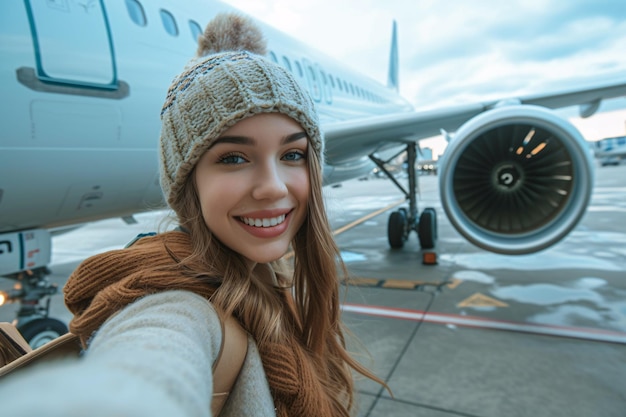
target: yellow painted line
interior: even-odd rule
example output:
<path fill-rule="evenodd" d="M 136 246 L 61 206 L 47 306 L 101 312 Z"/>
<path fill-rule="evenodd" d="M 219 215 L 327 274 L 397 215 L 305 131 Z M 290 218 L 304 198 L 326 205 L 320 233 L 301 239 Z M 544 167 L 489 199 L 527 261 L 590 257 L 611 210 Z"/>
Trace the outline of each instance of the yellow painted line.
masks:
<path fill-rule="evenodd" d="M 352 222 L 332 232 L 334 236 L 336 236 L 364 222 L 401 204 L 407 200 L 401 199 L 367 215 Z M 290 251 L 282 258 L 289 259 L 294 256 L 294 252 Z"/>
<path fill-rule="evenodd" d="M 415 289 L 417 285 L 421 285 L 417 282 L 404 280 L 394 279 L 386 279 L 388 280 L 384 280 L 384 282 L 382 286 L 383 288 L 406 289 Z"/>
<path fill-rule="evenodd" d="M 424 286 L 441 286 L 446 284 L 444 282 L 436 281 L 408 280 L 398 279 L 383 279 L 373 278 L 351 277 L 346 279 L 342 280 L 342 284 L 352 286 L 373 287 L 391 289 L 397 289 L 412 290 Z"/>
<path fill-rule="evenodd" d="M 456 278 L 452 278 L 447 285 L 447 287 L 451 289 L 455 289 L 457 287 L 464 281 Z"/>
<path fill-rule="evenodd" d="M 407 200 L 401 199 L 389 205 L 367 215 L 334 231 L 333 233 L 335 236 L 348 230 L 372 218 L 401 204 Z"/>
<path fill-rule="evenodd" d="M 494 298 L 485 295 L 480 293 L 476 293 L 457 304 L 457 307 L 508 307 L 508 304 Z"/>

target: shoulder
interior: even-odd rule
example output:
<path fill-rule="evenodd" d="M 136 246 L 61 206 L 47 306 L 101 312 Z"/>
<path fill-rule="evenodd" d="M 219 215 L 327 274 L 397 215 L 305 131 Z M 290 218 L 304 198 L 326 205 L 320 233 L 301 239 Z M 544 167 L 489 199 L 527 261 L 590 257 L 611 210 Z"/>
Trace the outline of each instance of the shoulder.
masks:
<path fill-rule="evenodd" d="M 140 323 L 145 327 L 161 326 L 165 329 L 177 329 L 184 330 L 189 328 L 196 329 L 207 329 L 213 332 L 221 333 L 220 317 L 214 306 L 205 298 L 193 292 L 184 290 L 168 290 L 144 296 L 129 304 L 108 320 L 101 330 L 105 330 L 109 322 L 117 322 L 128 321 Z"/>
<path fill-rule="evenodd" d="M 97 332 L 90 344 L 89 350 L 98 350 L 112 340 L 131 340 L 135 344 L 150 340 L 162 349 L 169 346 L 176 351 L 185 347 L 189 348 L 206 350 L 202 356 L 210 356 L 209 361 L 213 362 L 217 356 L 221 343 L 222 334 L 220 317 L 214 306 L 206 299 L 201 296 L 189 291 L 179 290 L 171 290 L 144 296 L 128 305 L 107 320 Z"/>
<path fill-rule="evenodd" d="M 171 289 L 171 290 L 163 291 L 143 296 L 127 306 L 127 307 L 120 312 L 135 310 L 149 311 L 154 313 L 163 312 L 169 312 L 192 314 L 195 316 L 205 315 L 214 316 L 219 319 L 215 307 L 205 298 L 191 291 Z"/>

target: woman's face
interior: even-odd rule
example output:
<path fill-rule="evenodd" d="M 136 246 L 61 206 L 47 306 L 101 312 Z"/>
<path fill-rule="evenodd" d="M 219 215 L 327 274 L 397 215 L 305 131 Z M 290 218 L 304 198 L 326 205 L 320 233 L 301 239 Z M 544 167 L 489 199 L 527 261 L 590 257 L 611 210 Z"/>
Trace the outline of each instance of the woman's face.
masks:
<path fill-rule="evenodd" d="M 308 139 L 303 128 L 294 120 L 280 113 L 265 113 L 246 118 L 225 131 L 210 149 L 206 151 L 197 164 L 194 175 L 204 220 L 208 227 L 223 244 L 254 262 L 264 263 L 279 259 L 286 253 L 292 240 L 306 217 L 310 184 L 306 158 L 307 154 Z"/>

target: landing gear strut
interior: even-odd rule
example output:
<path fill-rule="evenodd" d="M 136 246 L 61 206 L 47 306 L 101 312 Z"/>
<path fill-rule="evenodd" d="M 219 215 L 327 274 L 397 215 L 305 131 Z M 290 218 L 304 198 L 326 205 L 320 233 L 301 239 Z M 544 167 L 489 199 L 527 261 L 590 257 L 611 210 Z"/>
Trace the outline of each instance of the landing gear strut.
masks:
<path fill-rule="evenodd" d="M 57 286 L 49 282 L 47 276 L 50 272 L 45 266 L 5 276 L 5 277 L 17 281 L 12 290 L 0 293 L 0 304 L 11 302 L 20 302 L 20 307 L 17 313 L 16 326 L 24 338 L 33 349 L 38 347 L 68 332 L 67 326 L 60 320 L 49 318 L 50 296 L 58 292 Z"/>
<path fill-rule="evenodd" d="M 382 160 L 374 155 L 369 155 L 370 158 L 380 169 L 404 194 L 409 203 L 409 208 L 401 208 L 391 213 L 388 222 L 388 240 L 391 247 L 395 249 L 402 248 L 407 240 L 411 231 L 415 231 L 418 235 L 420 245 L 422 249 L 430 249 L 435 247 L 437 236 L 437 225 L 436 212 L 434 208 L 425 208 L 418 219 L 417 199 L 418 183 L 415 168 L 415 164 L 417 160 L 417 142 L 408 142 L 405 150 L 394 155 L 387 160 Z M 405 151 L 407 152 L 407 160 L 408 188 L 407 191 L 385 167 L 388 163 Z"/>

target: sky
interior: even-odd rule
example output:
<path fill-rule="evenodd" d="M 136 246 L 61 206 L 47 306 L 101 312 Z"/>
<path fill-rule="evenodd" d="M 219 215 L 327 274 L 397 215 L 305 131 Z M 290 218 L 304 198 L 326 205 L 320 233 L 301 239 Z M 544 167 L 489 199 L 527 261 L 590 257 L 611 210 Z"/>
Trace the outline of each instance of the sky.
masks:
<path fill-rule="evenodd" d="M 594 78 L 599 80 L 626 79 L 626 7 L 623 0 L 401 0 L 224 0 L 229 4 L 293 36 L 381 82 L 386 82 L 392 22 L 396 19 L 398 26 L 400 66 L 400 93 L 419 109 L 459 104 L 545 91 L 558 91 Z M 578 120 L 572 110 L 564 114 L 576 125 L 587 140 L 595 140 L 609 136 L 626 135 L 626 97 L 604 103 L 600 109 L 602 113 L 587 120 Z"/>

